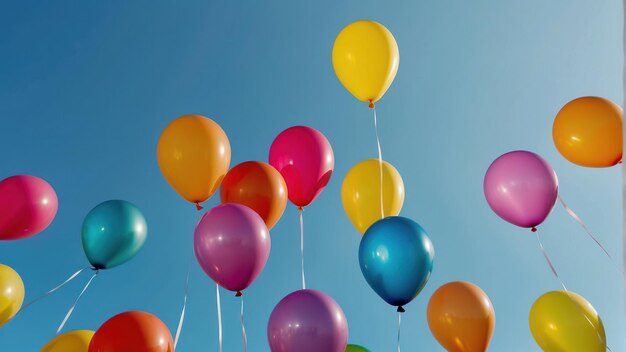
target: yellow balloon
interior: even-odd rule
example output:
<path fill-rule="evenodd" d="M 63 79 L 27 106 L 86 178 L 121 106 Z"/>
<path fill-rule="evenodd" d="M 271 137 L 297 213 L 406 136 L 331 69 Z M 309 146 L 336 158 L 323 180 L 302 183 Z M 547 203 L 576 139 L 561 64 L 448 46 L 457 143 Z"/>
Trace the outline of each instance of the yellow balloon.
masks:
<path fill-rule="evenodd" d="M 382 218 L 381 208 L 380 175 L 380 165 L 378 159 L 364 160 L 351 168 L 344 179 L 341 192 L 343 207 L 351 221 L 361 234 L 362 234 L 375 222 Z M 385 217 L 399 215 L 404 201 L 404 186 L 402 178 L 396 169 L 390 164 L 383 160 L 382 167 L 383 175 L 382 179 L 383 183 L 383 205 Z"/>
<path fill-rule="evenodd" d="M 160 136 L 157 147 L 157 156 L 160 169 L 163 174 L 172 187 L 185 199 L 198 205 L 212 196 L 219 186 L 229 167 L 231 158 L 231 150 L 229 141 L 225 133 L 219 125 L 207 117 L 196 115 L 185 115 L 174 120 L 167 126 Z"/>
<path fill-rule="evenodd" d="M 345 88 L 358 99 L 370 103 L 370 107 L 383 96 L 393 81 L 397 72 L 399 64 L 399 52 L 397 44 L 391 32 L 381 24 L 370 20 L 362 20 L 350 24 L 341 31 L 337 37 L 334 44 L 332 54 L 333 67 L 338 78 Z"/>
<path fill-rule="evenodd" d="M 3 325 L 14 317 L 21 307 L 24 299 L 25 291 L 24 285 L 22 280 L 18 273 L 10 267 L 2 264 L 0 264 L 0 326 Z"/>
<path fill-rule="evenodd" d="M 537 344 L 546 352 L 605 352 L 607 347 L 604 327 L 598 314 L 589 302 L 576 293 L 563 291 L 552 291 L 543 295 L 536 300 L 531 309 L 529 319 L 530 330 Z"/>
<path fill-rule="evenodd" d="M 39 352 L 88 352 L 91 340 L 95 332 L 88 330 L 75 330 L 63 334 L 56 337 L 47 343 Z"/>

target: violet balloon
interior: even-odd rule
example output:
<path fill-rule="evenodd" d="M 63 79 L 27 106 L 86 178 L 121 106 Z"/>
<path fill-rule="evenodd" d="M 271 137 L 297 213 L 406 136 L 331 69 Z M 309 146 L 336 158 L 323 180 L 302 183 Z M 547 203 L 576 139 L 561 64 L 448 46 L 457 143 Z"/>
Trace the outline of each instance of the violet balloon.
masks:
<path fill-rule="evenodd" d="M 255 211 L 243 205 L 232 203 L 217 206 L 207 211 L 196 226 L 194 237 L 194 249 L 196 257 L 204 271 L 219 285 L 240 295 L 242 290 L 246 289 L 258 276 L 264 268 L 270 253 L 271 242 L 268 229 L 264 221 Z"/>
<path fill-rule="evenodd" d="M 310 127 L 302 126 L 294 126 L 283 131 L 276 137 L 271 146 L 269 154 L 269 163 L 279 171 L 287 184 L 289 200 L 298 207 L 304 207 L 312 202 L 329 182 L 334 166 L 334 155 L 331 145 L 322 133 Z"/>
<path fill-rule="evenodd" d="M 12 240 L 21 239 L 33 236 L 39 233 L 49 226 L 53 220 L 58 210 L 58 201 L 56 193 L 49 183 L 42 179 L 31 175 L 18 175 L 6 178 L 0 182 L 0 240 Z"/>
<path fill-rule="evenodd" d="M 487 170 L 484 181 L 484 191 L 488 204 L 495 213 L 503 219 L 517 226 L 533 229 L 544 221 L 552 210 L 558 195 L 558 180 L 555 172 L 548 162 L 538 155 L 528 151 L 514 151 L 505 154 L 496 159 Z"/>
<path fill-rule="evenodd" d="M 344 313 L 338 304 L 331 298 L 320 291 L 305 289 L 291 293 L 281 300 L 271 313 L 269 320 L 267 333 L 271 352 L 291 352 L 295 351 L 302 352 L 344 352 L 347 346 L 348 326 Z"/>

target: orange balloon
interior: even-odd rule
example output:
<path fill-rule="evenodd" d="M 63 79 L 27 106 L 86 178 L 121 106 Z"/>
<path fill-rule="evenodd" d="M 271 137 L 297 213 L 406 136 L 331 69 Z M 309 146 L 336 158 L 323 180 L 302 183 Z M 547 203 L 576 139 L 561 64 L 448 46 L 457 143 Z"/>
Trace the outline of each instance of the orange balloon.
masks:
<path fill-rule="evenodd" d="M 219 186 L 229 167 L 231 158 L 231 150 L 229 141 L 225 133 L 219 125 L 207 117 L 196 115 L 185 115 L 174 120 L 167 126 L 160 136 L 157 147 L 157 156 L 160 169 L 168 182 L 183 198 L 198 205 L 212 196 Z"/>
<path fill-rule="evenodd" d="M 622 158 L 623 143 L 622 136 L 622 108 L 608 99 L 597 97 L 580 97 L 566 104 L 559 112 L 554 121 L 552 133 L 555 146 L 566 159 L 575 164 L 588 167 L 608 167 L 616 165 Z"/>
<path fill-rule="evenodd" d="M 89 352 L 120 352 L 124 351 L 133 352 L 174 352 L 174 344 L 170 332 L 165 324 L 157 317 L 149 313 L 138 311 L 129 311 L 117 315 L 109 319 L 95 332 L 89 346 Z"/>
<path fill-rule="evenodd" d="M 222 203 L 236 203 L 244 205 L 256 211 L 266 223 L 267 227 L 271 229 L 281 217 L 286 207 L 288 196 L 286 184 L 281 174 L 273 167 L 267 163 L 256 161 L 247 161 L 236 166 L 227 173 L 222 183 L 220 194 Z"/>
<path fill-rule="evenodd" d="M 445 284 L 435 291 L 428 304 L 427 313 L 428 324 L 433 335 L 446 350 L 452 352 L 483 352 L 487 350 L 495 328 L 495 313 L 491 301 L 481 288 L 471 283 L 463 281 L 456 281 Z"/>

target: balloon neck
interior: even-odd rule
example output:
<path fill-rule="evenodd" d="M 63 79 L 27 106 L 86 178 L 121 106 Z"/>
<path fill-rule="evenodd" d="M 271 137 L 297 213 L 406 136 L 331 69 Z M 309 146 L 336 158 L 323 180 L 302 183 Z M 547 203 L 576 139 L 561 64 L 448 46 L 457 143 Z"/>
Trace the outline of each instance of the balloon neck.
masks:
<path fill-rule="evenodd" d="M 99 272 L 102 268 L 103 269 L 105 268 L 101 265 L 95 265 L 90 267 L 90 269 L 93 271 Z"/>
<path fill-rule="evenodd" d="M 622 164 L 623 162 L 621 159 L 618 163 L 618 164 Z"/>
<path fill-rule="evenodd" d="M 195 202 L 196 208 L 198 211 L 202 210 L 203 208 L 200 204 L 199 202 Z"/>
<path fill-rule="evenodd" d="M 397 312 L 402 313 L 406 312 L 405 311 L 405 310 L 402 306 L 398 306 L 397 311 Z"/>
<path fill-rule="evenodd" d="M 235 296 L 238 297 L 240 297 L 244 294 L 240 291 L 237 291 Z"/>
<path fill-rule="evenodd" d="M 300 207 L 297 207 L 297 209 L 299 212 L 303 212 L 304 210 L 304 208 L 302 206 L 298 206 Z"/>
<path fill-rule="evenodd" d="M 531 232 L 534 232 L 532 233 L 537 232 L 537 228 L 533 226 L 531 229 Z"/>
<path fill-rule="evenodd" d="M 375 105 L 372 99 L 371 100 L 370 98 L 368 107 L 372 109 L 375 108 Z"/>

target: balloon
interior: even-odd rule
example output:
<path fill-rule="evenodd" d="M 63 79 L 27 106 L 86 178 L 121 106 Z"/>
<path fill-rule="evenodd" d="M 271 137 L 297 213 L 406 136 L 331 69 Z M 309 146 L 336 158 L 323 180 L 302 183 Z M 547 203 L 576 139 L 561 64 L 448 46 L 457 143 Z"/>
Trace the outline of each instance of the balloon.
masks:
<path fill-rule="evenodd" d="M 42 348 L 40 352 L 88 352 L 90 343 L 94 334 L 94 331 L 86 330 L 75 330 L 59 335 L 50 341 Z"/>
<path fill-rule="evenodd" d="M 552 210 L 558 195 L 558 181 L 556 173 L 548 163 L 541 157 L 534 153 L 526 151 L 514 151 L 505 154 L 496 159 L 487 170 L 484 181 L 484 191 L 488 204 L 495 213 L 503 219 L 517 226 L 533 229 L 544 221 Z"/>
<path fill-rule="evenodd" d="M 532 306 L 529 318 L 530 330 L 537 344 L 546 352 L 574 351 L 597 352 L 603 352 L 607 351 L 605 331 L 601 320 L 598 314 L 589 302 L 576 293 L 563 291 L 551 291 L 538 298 Z"/>
<path fill-rule="evenodd" d="M 338 78 L 345 88 L 358 99 L 365 102 L 370 102 L 370 107 L 383 96 L 393 81 L 397 72 L 399 64 L 399 52 L 397 44 L 391 32 L 381 24 L 370 20 L 362 20 L 350 24 L 341 31 L 337 37 L 334 44 L 332 54 L 333 67 Z"/>
<path fill-rule="evenodd" d="M 58 201 L 57 196 L 53 188 L 44 180 L 35 176 L 25 175 L 18 175 L 6 178 L 0 182 L 0 226 L 0 240 L 12 240 L 21 239 L 33 236 L 39 233 L 48 227 L 55 217 L 58 207 Z"/>
<path fill-rule="evenodd" d="M 271 241 L 267 227 L 259 215 L 251 209 L 239 204 L 230 203 L 217 206 L 205 213 L 196 227 L 194 237 L 194 248 L 196 257 L 201 266 L 208 276 L 221 286 L 229 290 L 237 292 L 237 296 L 254 281 L 264 268 L 270 253 Z"/>
<path fill-rule="evenodd" d="M 20 309 L 24 300 L 25 290 L 23 282 L 18 273 L 10 267 L 6 265 L 0 264 L 0 327 L 13 318 Z"/>
<path fill-rule="evenodd" d="M 238 203 L 249 207 L 258 213 L 265 222 L 268 228 L 271 229 L 281 217 L 286 207 L 287 199 L 287 187 L 281 175 L 275 168 L 268 164 L 256 161 L 247 161 L 236 166 L 227 173 L 222 183 L 220 194 L 222 203 Z"/>
<path fill-rule="evenodd" d="M 82 243 L 84 251 L 91 265 L 97 269 L 109 269 L 124 263 L 134 257 L 144 244 L 147 237 L 147 226 L 146 221 L 139 209 L 131 203 L 123 200 L 109 200 L 100 204 L 90 211 L 84 220 L 82 228 Z"/>
<path fill-rule="evenodd" d="M 435 291 L 428 304 L 427 315 L 429 327 L 433 335 L 446 350 L 452 352 L 483 352 L 487 350 L 495 328 L 495 313 L 490 299 L 481 288 L 471 283 L 463 281 L 448 282 Z"/>
<path fill-rule="evenodd" d="M 323 134 L 312 128 L 304 126 L 294 126 L 283 131 L 276 137 L 271 146 L 269 156 L 269 163 L 281 173 L 287 185 L 289 200 L 297 206 L 303 207 L 311 203 L 319 194 L 329 181 L 334 167 L 334 157 L 332 147 Z"/>
<path fill-rule="evenodd" d="M 342 309 L 333 299 L 320 291 L 306 289 L 293 292 L 282 299 L 273 310 L 270 316 L 267 331 L 271 352 L 290 352 L 294 351 L 303 352 L 344 352 L 346 348 L 348 335 L 348 324 Z"/>
<path fill-rule="evenodd" d="M 380 167 L 378 159 L 364 160 L 351 168 L 343 181 L 341 193 L 342 201 L 344 209 L 353 224 L 358 230 L 362 234 L 375 222 L 381 219 Z M 394 216 L 400 213 L 404 200 L 404 186 L 402 178 L 396 169 L 390 164 L 383 160 L 383 190 L 384 212 L 385 216 Z"/>
<path fill-rule="evenodd" d="M 157 147 L 157 156 L 160 169 L 168 182 L 183 198 L 190 202 L 196 203 L 200 210 L 199 203 L 204 202 L 213 195 L 219 186 L 229 167 L 231 158 L 231 150 L 229 141 L 225 133 L 219 125 L 207 117 L 196 115 L 185 115 L 174 120 L 167 126 L 160 136 Z"/>
<path fill-rule="evenodd" d="M 434 248 L 424 229 L 414 221 L 404 217 L 394 216 L 382 219 L 373 224 L 362 237 L 359 249 L 359 261 L 362 273 L 368 283 L 378 295 L 391 305 L 399 307 L 397 311 L 403 311 L 402 306 L 413 300 L 425 286 L 432 270 L 434 255 Z"/>
<path fill-rule="evenodd" d="M 575 164 L 588 167 L 612 167 L 622 160 L 622 133 L 622 108 L 608 99 L 597 97 L 580 97 L 566 104 L 559 112 L 554 121 L 552 133 L 555 146 L 566 159 Z"/>
<path fill-rule="evenodd" d="M 157 317 L 149 313 L 138 311 L 130 311 L 116 315 L 105 322 L 95 333 L 89 347 L 89 352 L 119 352 L 123 351 L 142 352 L 174 352 L 174 345 L 170 332 L 164 323 Z"/>
<path fill-rule="evenodd" d="M 371 352 L 371 351 L 361 346 L 352 344 L 348 344 L 345 350 L 345 352 Z"/>

